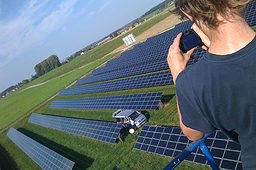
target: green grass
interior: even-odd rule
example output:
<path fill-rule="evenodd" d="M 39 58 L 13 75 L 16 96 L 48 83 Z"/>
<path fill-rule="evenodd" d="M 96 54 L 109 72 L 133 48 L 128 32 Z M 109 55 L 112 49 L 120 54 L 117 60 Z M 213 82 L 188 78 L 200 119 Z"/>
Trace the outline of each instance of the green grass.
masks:
<path fill-rule="evenodd" d="M 255 32 L 256 30 L 256 26 L 253 26 L 252 28 Z"/>
<path fill-rule="evenodd" d="M 167 165 L 170 162 L 171 158 L 140 151 L 133 149 L 138 136 L 135 134 L 131 135 L 131 134 L 124 138 L 124 143 L 119 142 L 119 143 L 113 145 L 91 139 L 70 134 L 56 130 L 28 123 L 28 118 L 26 118 L 15 126 L 16 129 L 60 154 L 75 162 L 76 162 L 74 169 L 127 169 L 161 169 Z M 90 97 L 114 95 L 131 94 L 162 91 L 164 95 L 163 102 L 164 100 L 164 107 L 159 110 L 153 111 L 149 111 L 150 118 L 146 125 L 171 126 L 178 126 L 178 118 L 176 105 L 175 90 L 174 86 L 159 86 L 161 87 L 156 87 L 113 92 L 92 94 L 85 95 L 82 97 Z M 83 110 L 61 109 L 52 109 L 48 108 L 50 101 L 48 103 L 35 111 L 37 113 L 41 113 L 61 116 L 83 118 L 96 120 L 115 121 L 111 116 L 114 110 Z M 0 144 L 9 152 L 4 154 L 14 160 L 8 162 L 10 167 L 19 167 L 19 169 L 39 169 L 39 167 L 14 144 L 6 137 L 6 133 L 0 135 Z M 209 167 L 191 163 L 185 161 L 176 169 L 210 169 Z M 69 97 L 64 98 L 73 98 L 73 96 Z"/>
<path fill-rule="evenodd" d="M 54 79 L 43 85 L 26 90 L 22 92 L 23 91 L 17 91 L 17 92 L 10 95 L 5 98 L 1 99 L 0 106 L 1 113 L 0 116 L 0 130 L 6 127 L 10 124 L 14 122 L 21 117 L 30 111 L 35 107 L 42 103 L 49 98 L 55 94 L 86 73 L 87 73 L 99 65 L 113 57 L 113 55 L 109 56 L 101 59 L 94 62 L 93 62 L 87 66 L 82 68 L 76 69 L 72 72 L 70 72 L 64 76 Z"/>

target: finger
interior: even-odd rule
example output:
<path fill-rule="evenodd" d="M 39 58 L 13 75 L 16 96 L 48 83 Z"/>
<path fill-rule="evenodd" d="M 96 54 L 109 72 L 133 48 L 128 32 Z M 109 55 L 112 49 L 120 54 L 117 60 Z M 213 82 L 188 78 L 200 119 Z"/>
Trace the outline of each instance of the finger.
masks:
<path fill-rule="evenodd" d="M 182 33 L 179 33 L 175 39 L 173 43 L 173 49 L 176 51 L 180 51 L 179 44 L 180 44 L 180 40 L 182 35 Z"/>
<path fill-rule="evenodd" d="M 174 45 L 178 44 L 179 46 L 180 42 L 180 39 L 182 35 L 182 31 L 181 34 L 180 32 L 174 40 L 173 45 L 176 44 Z"/>
<path fill-rule="evenodd" d="M 207 50 L 208 50 L 207 46 L 203 45 L 202 48 L 202 49 Z"/>
<path fill-rule="evenodd" d="M 198 48 L 196 47 L 195 47 L 191 49 L 186 53 L 186 57 L 189 58 L 190 58 L 193 53 L 195 50 L 196 49 Z"/>

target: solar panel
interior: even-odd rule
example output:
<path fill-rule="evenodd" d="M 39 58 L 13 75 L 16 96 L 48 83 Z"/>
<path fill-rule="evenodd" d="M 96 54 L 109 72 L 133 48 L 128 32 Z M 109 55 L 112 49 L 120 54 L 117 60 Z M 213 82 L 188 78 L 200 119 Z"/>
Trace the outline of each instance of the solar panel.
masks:
<path fill-rule="evenodd" d="M 121 128 L 122 130 L 122 125 L 117 123 L 100 121 L 89 120 L 72 118 L 62 117 L 47 115 L 37 114 L 33 113 L 30 117 L 29 122 L 42 126 L 59 130 L 78 135 L 86 137 L 105 142 L 109 143 L 114 144 L 116 140 L 119 135 Z"/>
<path fill-rule="evenodd" d="M 135 67 L 130 67 L 122 69 L 120 69 L 106 73 L 95 75 L 96 76 L 87 77 L 80 79 L 76 82 L 76 85 L 81 85 L 93 83 L 102 81 L 111 80 L 115 79 L 120 78 L 137 75 L 152 72 L 169 69 L 166 58 L 158 60 L 157 60 L 142 64 L 134 66 Z M 190 65 L 193 64 L 199 60 L 205 53 L 205 51 L 203 50 L 196 50 L 193 54 L 191 59 L 190 59 L 188 64 Z"/>
<path fill-rule="evenodd" d="M 160 72 L 134 77 L 112 81 L 94 84 L 83 86 L 76 87 L 72 88 L 64 89 L 60 91 L 59 96 L 72 95 L 84 94 L 100 92 L 115 91 L 129 89 L 140 88 L 151 87 L 156 86 L 169 85 L 173 84 L 171 72 L 169 71 L 163 71 L 165 72 Z"/>
<path fill-rule="evenodd" d="M 142 74 L 152 72 L 161 70 L 165 70 L 169 68 L 167 63 L 166 59 L 161 59 L 163 60 L 159 60 L 152 62 L 147 63 L 140 65 L 136 65 L 135 67 L 131 67 L 123 69 L 110 72 L 109 73 L 101 74 L 95 76 L 87 77 L 80 79 L 76 82 L 76 85 L 80 85 L 98 82 L 102 81 L 111 80 L 119 78 L 125 77 Z"/>
<path fill-rule="evenodd" d="M 248 25 L 252 26 L 256 25 L 256 0 L 253 0 L 247 7 L 244 13 L 244 18 L 245 16 L 246 21 L 248 24 Z"/>
<path fill-rule="evenodd" d="M 145 110 L 156 110 L 161 102 L 162 91 L 158 93 L 153 93 L 137 94 L 131 95 L 115 96 L 101 97 L 89 98 L 73 99 L 57 100 L 53 100 L 50 105 L 50 108 L 74 109 L 124 109 Z"/>
<path fill-rule="evenodd" d="M 174 127 L 168 127 L 148 126 L 144 126 L 138 138 L 134 147 L 136 149 L 161 155 L 171 157 L 175 157 L 183 151 L 187 147 L 190 142 L 187 137 L 183 135 L 180 128 Z M 238 169 L 236 170 L 242 169 L 241 153 L 241 149 L 240 145 L 227 138 L 222 132 L 218 130 L 207 139 L 206 138 L 205 144 L 206 144 L 219 167 L 226 169 Z M 189 161 L 205 165 L 209 165 L 208 164 L 207 160 L 199 148 L 197 148 L 191 155 L 186 158 L 187 161 Z"/>
<path fill-rule="evenodd" d="M 138 56 L 135 58 L 126 58 L 126 60 L 121 60 L 109 61 L 106 66 L 101 68 L 98 71 L 98 69 L 93 72 L 93 75 L 105 73 L 112 71 L 119 70 L 117 69 L 122 69 L 135 66 L 138 65 L 149 62 L 161 59 L 166 58 L 168 54 L 168 49 L 167 49 L 156 52 L 153 52 L 147 55 L 146 54 Z M 108 64 L 109 62 L 112 64 Z"/>
<path fill-rule="evenodd" d="M 24 152 L 35 162 L 42 168 L 45 169 L 61 169 L 59 170 L 66 169 L 72 169 L 75 163 L 57 153 L 44 146 L 32 139 L 21 133 L 13 128 L 10 128 L 7 134 L 7 135 L 12 142 L 13 142 Z"/>

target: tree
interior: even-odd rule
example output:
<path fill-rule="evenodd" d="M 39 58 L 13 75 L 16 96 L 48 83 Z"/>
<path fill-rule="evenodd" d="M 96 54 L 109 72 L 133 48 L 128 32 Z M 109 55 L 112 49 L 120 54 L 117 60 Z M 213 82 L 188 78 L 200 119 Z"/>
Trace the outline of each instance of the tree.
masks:
<path fill-rule="evenodd" d="M 56 68 L 60 66 L 61 66 L 61 64 L 57 56 L 56 55 L 52 55 L 45 60 L 38 64 L 34 67 L 36 74 L 37 77 L 39 77 Z"/>
<path fill-rule="evenodd" d="M 27 80 L 23 80 L 22 83 L 24 85 L 30 82 L 28 81 L 30 80 L 25 79 Z"/>

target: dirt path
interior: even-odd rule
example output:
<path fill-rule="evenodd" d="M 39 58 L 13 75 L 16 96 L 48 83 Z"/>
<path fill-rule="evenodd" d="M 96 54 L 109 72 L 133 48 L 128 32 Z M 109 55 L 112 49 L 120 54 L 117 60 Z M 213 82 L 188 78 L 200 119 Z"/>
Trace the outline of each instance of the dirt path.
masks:
<path fill-rule="evenodd" d="M 145 41 L 146 39 L 156 35 L 165 31 L 173 27 L 182 21 L 176 16 L 177 15 L 172 14 L 166 18 L 158 23 L 141 34 L 135 38 L 137 42 L 137 43 Z M 115 53 L 115 52 L 123 50 L 127 48 L 125 45 L 123 45 L 121 46 L 110 53 Z"/>

